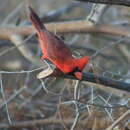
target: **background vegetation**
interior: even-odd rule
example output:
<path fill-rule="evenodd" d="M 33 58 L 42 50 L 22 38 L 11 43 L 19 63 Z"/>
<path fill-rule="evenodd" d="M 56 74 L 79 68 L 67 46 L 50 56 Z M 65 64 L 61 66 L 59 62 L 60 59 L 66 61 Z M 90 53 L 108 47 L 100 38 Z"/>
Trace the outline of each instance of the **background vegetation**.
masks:
<path fill-rule="evenodd" d="M 85 55 L 91 56 L 96 54 L 96 56 L 89 62 L 93 69 L 93 73 L 110 78 L 130 83 L 130 42 L 129 38 L 130 34 L 130 7 L 111 5 L 95 5 L 91 3 L 86 3 L 67 0 L 31 0 L 27 1 L 15 0 L 0 0 L 0 79 L 0 83 L 1 87 L 0 92 L 0 129 L 16 129 L 25 130 L 23 129 L 31 130 L 54 129 L 97 130 L 109 130 L 113 128 L 116 130 L 126 130 L 130 129 L 130 93 L 123 91 L 107 87 L 107 88 L 102 85 L 86 82 L 81 82 L 69 79 L 50 77 L 42 81 L 38 80 L 36 76 L 43 69 L 35 70 L 40 67 L 48 68 L 44 62 L 40 60 L 41 51 L 38 42 L 34 36 L 27 38 L 35 31 L 26 31 L 20 30 L 20 34 L 16 34 L 18 26 L 25 29 L 31 25 L 28 19 L 28 11 L 27 9 L 28 5 L 32 5 L 35 10 L 42 18 L 45 23 L 49 23 L 69 21 L 86 20 L 86 27 L 80 30 L 77 27 L 81 25 L 73 25 L 75 31 L 64 33 L 67 29 L 67 25 L 62 29 L 62 33 L 53 27 L 52 31 L 58 35 L 63 36 L 65 41 L 72 50 L 74 55 L 78 57 Z M 75 87 L 80 87 L 80 93 L 79 98 L 76 102 L 74 99 Z M 84 33 L 81 31 L 88 27 L 88 31 Z M 86 67 L 84 72 L 87 72 L 89 67 Z"/>

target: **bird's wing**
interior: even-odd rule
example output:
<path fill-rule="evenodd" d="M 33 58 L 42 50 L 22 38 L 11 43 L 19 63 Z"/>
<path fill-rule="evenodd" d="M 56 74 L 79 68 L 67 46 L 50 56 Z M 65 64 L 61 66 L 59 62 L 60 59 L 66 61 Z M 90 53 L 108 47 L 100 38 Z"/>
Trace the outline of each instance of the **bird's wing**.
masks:
<path fill-rule="evenodd" d="M 64 43 L 64 41 L 52 33 L 51 32 L 47 32 L 47 42 L 46 40 L 47 44 L 47 49 L 46 47 L 47 54 L 49 58 L 55 60 L 56 58 L 56 60 L 58 59 L 60 61 L 65 61 L 69 58 L 72 58 L 72 53 L 68 46 Z"/>

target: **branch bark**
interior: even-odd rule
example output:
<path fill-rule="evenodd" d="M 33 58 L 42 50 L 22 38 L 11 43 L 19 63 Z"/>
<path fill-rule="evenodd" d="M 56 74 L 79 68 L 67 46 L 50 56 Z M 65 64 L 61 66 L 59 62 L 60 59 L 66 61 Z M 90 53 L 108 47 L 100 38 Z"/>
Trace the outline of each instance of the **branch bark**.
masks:
<path fill-rule="evenodd" d="M 60 22 L 45 24 L 45 25 L 48 29 L 50 31 L 54 32 L 56 31 L 58 33 L 97 33 L 108 34 L 114 36 L 112 35 L 117 36 L 125 36 L 129 37 L 130 35 L 130 31 L 126 29 L 119 27 L 115 26 L 117 27 L 110 25 L 96 25 L 96 26 L 91 24 L 91 23 L 85 20 L 77 20 L 79 21 L 74 21 Z M 35 32 L 34 28 L 31 26 L 27 26 L 11 27 L 7 26 L 3 27 L 4 26 L 0 27 L 0 39 L 5 39 L 10 40 L 11 36 L 14 34 L 22 35 L 25 36 L 31 34 Z"/>
<path fill-rule="evenodd" d="M 109 4 L 118 5 L 130 6 L 130 0 L 77 0 L 80 1 L 89 2 L 96 3 L 107 4 L 111 5 Z"/>
<path fill-rule="evenodd" d="M 24 121 L 20 121 L 13 123 L 15 124 L 10 125 L 6 123 L 0 123 L 0 129 L 8 128 L 9 129 L 17 129 L 31 127 L 43 125 L 42 126 L 53 124 L 56 124 L 61 125 L 63 123 L 61 119 L 57 119 L 53 117 L 49 117 L 51 118 L 41 119 L 30 120 Z M 92 117 L 92 119 L 85 121 L 87 120 L 78 121 L 80 122 L 77 124 L 84 125 L 85 125 L 85 129 L 86 127 L 86 123 L 87 121 L 87 124 L 92 125 L 93 123 L 93 118 L 95 117 Z M 105 117 L 106 118 L 101 117 L 98 123 L 98 124 L 102 124 L 106 126 L 107 125 L 106 122 L 108 123 L 110 121 Z M 63 120 L 66 125 L 72 124 L 74 119 L 75 118 L 64 118 Z M 102 123 L 101 120 L 105 120 L 105 123 Z"/>
<path fill-rule="evenodd" d="M 102 76 L 93 74 L 94 73 L 85 72 L 87 73 L 83 73 L 83 76 L 82 81 L 86 81 L 99 84 L 106 86 L 104 87 L 109 87 L 125 91 L 130 92 L 130 83 L 127 83 L 122 81 L 111 79 L 107 77 Z M 77 80 L 74 76 L 68 75 L 63 75 L 62 77 L 70 79 L 74 79 Z"/>
<path fill-rule="evenodd" d="M 98 84 L 104 85 L 104 87 L 108 87 L 117 89 L 125 91 L 130 92 L 130 83 L 127 83 L 122 81 L 116 80 L 103 76 L 99 75 L 95 75 L 94 73 L 86 72 L 87 73 L 83 73 L 82 80 L 80 81 L 86 81 Z M 64 75 L 59 69 L 56 69 L 51 67 L 49 68 L 47 69 L 49 70 L 44 70 L 40 72 L 37 76 L 38 79 L 44 79 L 50 76 L 55 77 L 60 77 L 64 78 L 77 80 L 78 79 L 74 76 L 69 74 L 67 75 L 68 74 Z"/>

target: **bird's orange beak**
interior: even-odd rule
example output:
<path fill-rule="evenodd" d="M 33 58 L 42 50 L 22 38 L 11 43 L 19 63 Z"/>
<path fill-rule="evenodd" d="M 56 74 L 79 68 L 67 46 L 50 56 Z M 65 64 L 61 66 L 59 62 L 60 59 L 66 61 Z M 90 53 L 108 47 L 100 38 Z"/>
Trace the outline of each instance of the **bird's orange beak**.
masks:
<path fill-rule="evenodd" d="M 82 80 L 82 73 L 80 72 L 75 72 L 74 74 L 77 79 Z"/>

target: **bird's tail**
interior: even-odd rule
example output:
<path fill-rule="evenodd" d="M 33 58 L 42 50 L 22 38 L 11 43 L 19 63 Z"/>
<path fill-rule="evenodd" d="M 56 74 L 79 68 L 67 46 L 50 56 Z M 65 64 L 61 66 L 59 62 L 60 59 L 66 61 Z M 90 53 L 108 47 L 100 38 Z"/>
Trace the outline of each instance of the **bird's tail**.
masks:
<path fill-rule="evenodd" d="M 89 61 L 89 57 L 87 56 L 85 56 L 76 60 L 76 64 L 80 69 L 82 71 L 86 65 L 87 65 Z"/>
<path fill-rule="evenodd" d="M 45 26 L 44 25 L 39 17 L 31 7 L 30 6 L 28 7 L 30 12 L 29 14 L 29 18 L 33 25 L 36 29 L 38 31 L 42 30 L 42 31 L 46 30 Z"/>

